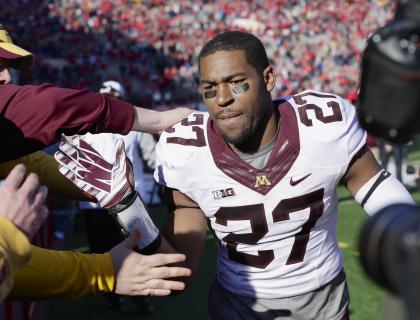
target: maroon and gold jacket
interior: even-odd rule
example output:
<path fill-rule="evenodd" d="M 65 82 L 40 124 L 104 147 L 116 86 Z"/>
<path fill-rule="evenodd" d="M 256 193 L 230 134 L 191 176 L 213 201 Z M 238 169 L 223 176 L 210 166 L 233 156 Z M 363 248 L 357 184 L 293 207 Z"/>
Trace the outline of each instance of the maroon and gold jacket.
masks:
<path fill-rule="evenodd" d="M 11 160 L 44 148 L 60 139 L 61 134 L 71 135 L 76 134 L 108 132 L 126 134 L 131 130 L 134 120 L 134 109 L 131 104 L 112 98 L 106 95 L 91 92 L 84 90 L 67 89 L 55 87 L 50 84 L 20 86 L 11 84 L 0 85 L 0 161 Z"/>

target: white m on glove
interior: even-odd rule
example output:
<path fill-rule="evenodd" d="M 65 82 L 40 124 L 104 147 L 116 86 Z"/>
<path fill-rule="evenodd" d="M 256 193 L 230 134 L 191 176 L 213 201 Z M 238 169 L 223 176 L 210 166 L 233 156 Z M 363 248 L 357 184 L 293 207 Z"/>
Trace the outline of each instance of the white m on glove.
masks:
<path fill-rule="evenodd" d="M 108 209 L 111 214 L 115 217 L 125 236 L 134 233 L 137 228 L 141 231 L 141 237 L 138 246 L 144 254 L 153 251 L 160 243 L 160 235 L 158 230 L 153 223 L 143 202 L 137 192 L 134 192 L 134 187 L 130 180 L 132 180 L 132 168 L 131 163 L 125 154 L 124 143 L 122 139 L 117 140 L 115 151 L 115 164 L 110 164 L 93 148 L 88 143 L 76 136 L 72 138 L 70 143 L 62 139 L 59 147 L 60 151 L 57 151 L 54 156 L 59 163 L 59 171 L 69 180 L 82 190 L 84 194 L 96 202 L 102 207 Z"/>

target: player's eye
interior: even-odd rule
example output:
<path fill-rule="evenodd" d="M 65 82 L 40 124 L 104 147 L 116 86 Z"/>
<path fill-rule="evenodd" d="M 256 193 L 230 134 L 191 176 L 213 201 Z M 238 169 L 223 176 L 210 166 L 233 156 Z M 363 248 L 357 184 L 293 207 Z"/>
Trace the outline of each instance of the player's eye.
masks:
<path fill-rule="evenodd" d="M 238 80 L 233 80 L 232 79 L 231 84 L 236 85 L 238 85 L 244 82 L 245 79 L 236 79 Z"/>
<path fill-rule="evenodd" d="M 217 93 L 216 89 L 213 87 L 209 88 L 211 89 L 205 90 L 204 90 L 203 94 L 204 98 L 208 99 L 216 97 Z"/>

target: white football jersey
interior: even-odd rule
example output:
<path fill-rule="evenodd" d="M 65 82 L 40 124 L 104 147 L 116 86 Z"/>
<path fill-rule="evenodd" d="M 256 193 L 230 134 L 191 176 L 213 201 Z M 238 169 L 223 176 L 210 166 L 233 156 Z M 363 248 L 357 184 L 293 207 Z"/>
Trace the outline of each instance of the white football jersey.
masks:
<path fill-rule="evenodd" d="M 352 161 L 365 150 L 366 133 L 359 125 L 354 107 L 346 101 L 335 95 L 312 91 L 306 91 L 300 94 L 276 100 L 274 104 L 280 113 L 280 130 L 276 144 L 265 167 L 258 170 L 241 159 L 228 147 L 208 113 L 195 112 L 163 133 L 157 146 L 155 179 L 162 185 L 179 190 L 197 203 L 210 221 L 219 243 L 217 270 L 218 280 L 226 289 L 239 295 L 260 298 L 282 298 L 303 294 L 314 290 L 331 281 L 343 267 L 342 256 L 336 240 L 336 223 L 338 207 L 336 188 Z"/>

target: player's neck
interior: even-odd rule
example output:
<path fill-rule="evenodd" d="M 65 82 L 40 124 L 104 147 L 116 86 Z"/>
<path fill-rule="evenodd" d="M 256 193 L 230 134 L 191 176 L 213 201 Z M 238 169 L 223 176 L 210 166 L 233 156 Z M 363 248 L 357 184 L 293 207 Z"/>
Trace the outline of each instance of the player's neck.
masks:
<path fill-rule="evenodd" d="M 269 143 L 277 134 L 280 129 L 279 126 L 279 113 L 275 110 L 270 114 L 268 118 L 258 131 L 253 135 L 253 138 L 249 140 L 246 144 L 242 145 L 235 145 L 228 143 L 231 149 L 235 152 L 239 152 L 244 153 L 251 154 L 256 152 Z"/>

